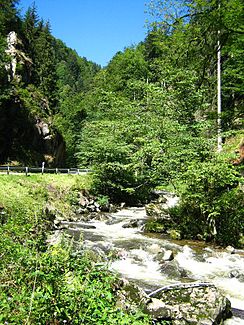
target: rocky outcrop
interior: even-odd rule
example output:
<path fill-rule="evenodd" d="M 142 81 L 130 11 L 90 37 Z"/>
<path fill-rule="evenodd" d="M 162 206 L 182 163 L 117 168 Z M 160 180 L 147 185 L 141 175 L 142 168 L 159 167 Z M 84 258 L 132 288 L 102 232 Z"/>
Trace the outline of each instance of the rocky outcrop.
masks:
<path fill-rule="evenodd" d="M 117 298 L 116 306 L 121 309 L 124 310 L 129 310 L 133 312 L 135 310 L 139 308 L 144 310 L 151 300 L 149 296 L 139 287 L 135 284 L 125 279 L 119 279 L 115 285 L 115 291 Z"/>
<path fill-rule="evenodd" d="M 65 144 L 62 136 L 54 129 L 53 130 L 52 124 L 39 117 L 37 117 L 34 125 L 35 129 L 33 140 L 32 139 L 33 146 L 38 148 L 43 154 L 44 160 L 48 165 L 57 167 L 62 165 L 64 161 L 65 155 Z"/>
<path fill-rule="evenodd" d="M 21 81 L 23 77 L 25 77 L 28 73 L 30 67 L 33 63 L 32 61 L 25 53 L 22 49 L 23 45 L 21 40 L 19 39 L 17 33 L 14 31 L 12 31 L 8 34 L 7 39 L 7 47 L 6 52 L 10 57 L 11 58 L 10 63 L 6 64 L 6 69 L 8 73 L 8 80 L 10 81 L 12 80 Z M 25 72 L 26 73 L 18 74 L 17 68 L 17 64 L 18 65 L 22 66 L 22 71 L 24 68 Z"/>
<path fill-rule="evenodd" d="M 116 208 L 105 199 L 103 200 L 97 198 L 92 195 L 91 195 L 86 191 L 81 191 L 78 195 L 77 204 L 76 202 L 77 207 L 76 212 L 77 214 L 81 215 L 83 220 L 90 220 L 95 218 L 99 218 L 98 213 L 101 217 L 103 214 L 101 213 L 106 212 L 115 212 Z M 86 217 L 90 215 L 90 219 Z"/>
<path fill-rule="evenodd" d="M 155 300 L 154 303 L 154 316 L 158 320 L 166 317 L 171 320 L 173 325 L 182 325 L 186 324 L 199 325 L 221 324 L 226 318 L 231 317 L 231 305 L 228 299 L 222 295 L 218 289 L 214 285 L 206 283 L 201 284 L 192 284 L 175 285 L 175 287 L 166 287 L 164 290 L 158 291 L 150 295 L 152 298 L 160 300 L 161 304 L 159 305 L 159 309 L 155 309 Z M 149 313 L 152 308 L 150 302 L 147 306 Z M 162 310 L 162 317 L 160 314 L 159 310 Z"/>
<path fill-rule="evenodd" d="M 222 295 L 218 289 L 213 285 L 209 283 L 197 283 L 183 284 L 181 283 L 158 289 L 150 294 L 146 294 L 141 288 L 127 280 L 120 280 L 117 284 L 116 288 L 117 300 L 117 307 L 123 309 L 130 310 L 132 311 L 138 307 L 151 316 L 155 324 L 159 323 L 164 320 L 170 321 L 172 325 L 212 325 L 223 324 L 223 320 L 224 320 L 232 316 L 231 309 L 231 305 L 228 299 Z"/>
<path fill-rule="evenodd" d="M 234 165 L 240 165 L 244 163 L 244 138 L 242 138 L 240 144 L 239 143 L 239 148 L 235 151 L 238 156 L 237 157 L 233 162 Z"/>
<path fill-rule="evenodd" d="M 124 228 L 138 228 L 143 226 L 145 222 L 144 220 L 138 219 L 135 219 L 131 220 L 127 223 L 122 226 Z"/>
<path fill-rule="evenodd" d="M 25 52 L 22 42 L 16 32 L 13 31 L 8 34 L 6 52 L 9 57 L 9 61 L 5 66 L 7 73 L 6 81 L 9 85 L 8 96 L 1 102 L 0 123 L 0 163 L 5 163 L 14 161 L 20 164 L 41 166 L 42 162 L 46 162 L 46 166 L 59 167 L 64 165 L 65 151 L 65 143 L 61 135 L 53 125 L 51 117 L 51 111 L 48 100 L 41 91 L 35 86 L 29 83 L 32 62 Z M 15 86 L 21 81 L 24 86 L 19 87 Z"/>

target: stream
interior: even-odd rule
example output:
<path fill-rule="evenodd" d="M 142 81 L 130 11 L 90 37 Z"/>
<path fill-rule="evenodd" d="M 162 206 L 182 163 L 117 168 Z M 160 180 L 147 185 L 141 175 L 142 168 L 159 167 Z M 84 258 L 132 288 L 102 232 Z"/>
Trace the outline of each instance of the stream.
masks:
<path fill-rule="evenodd" d="M 156 289 L 166 285 L 182 282 L 191 282 L 196 281 L 213 283 L 228 297 L 231 302 L 234 316 L 230 319 L 225 321 L 224 325 L 231 325 L 244 324 L 244 251 L 238 251 L 233 254 L 225 249 L 214 248 L 213 246 L 207 246 L 204 242 L 190 241 L 175 241 L 164 237 L 160 234 L 143 233 L 143 223 L 147 217 L 146 215 L 145 208 L 126 208 L 115 213 L 107 214 L 103 220 L 92 220 L 88 222 L 62 222 L 67 228 L 68 232 L 77 239 L 82 235 L 85 247 L 90 248 L 101 254 L 115 252 L 117 258 L 110 263 L 110 269 L 135 282 L 140 286 L 148 293 Z M 161 253 L 171 256 L 172 261 L 165 263 L 171 266 L 166 268 L 163 266 L 166 264 L 159 258 Z M 175 205 L 174 198 L 168 199 L 168 205 Z M 132 228 L 127 226 L 136 221 L 136 227 Z"/>

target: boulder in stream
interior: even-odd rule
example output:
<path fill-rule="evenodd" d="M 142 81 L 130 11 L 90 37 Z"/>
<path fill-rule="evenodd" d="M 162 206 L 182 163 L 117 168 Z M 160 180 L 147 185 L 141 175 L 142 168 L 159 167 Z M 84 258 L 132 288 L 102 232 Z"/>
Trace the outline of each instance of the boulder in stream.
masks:
<path fill-rule="evenodd" d="M 145 307 L 151 300 L 145 292 L 138 286 L 134 283 L 125 279 L 119 279 L 115 285 L 115 290 L 117 298 L 116 306 L 121 309 L 124 310 L 136 311 L 139 308 L 144 309 Z"/>
<path fill-rule="evenodd" d="M 174 259 L 174 255 L 172 251 L 170 250 L 166 250 L 164 253 L 162 260 L 165 261 L 172 261 Z"/>
<path fill-rule="evenodd" d="M 145 207 L 147 215 L 152 217 L 156 217 L 167 221 L 171 220 L 171 218 L 168 212 L 168 210 L 165 204 L 157 203 L 150 203 L 145 206 Z"/>
<path fill-rule="evenodd" d="M 221 293 L 213 284 L 198 284 L 181 284 L 170 287 L 160 291 L 156 291 L 150 295 L 153 299 L 147 306 L 147 312 L 157 321 L 164 319 L 170 319 L 173 325 L 213 325 L 222 324 L 224 320 L 232 316 L 231 309 L 231 305 L 229 300 L 221 294 Z M 155 299 L 156 299 L 162 302 L 155 304 Z M 156 307 L 158 304 L 158 310 Z"/>
<path fill-rule="evenodd" d="M 140 219 L 134 219 L 132 220 L 131 220 L 127 223 L 122 226 L 124 228 L 138 228 L 144 225 L 145 221 Z"/>
<path fill-rule="evenodd" d="M 161 271 L 163 274 L 167 274 L 168 277 L 174 279 L 180 278 L 187 277 L 187 271 L 181 267 L 180 267 L 179 263 L 175 260 L 171 260 L 165 261 L 167 260 L 162 259 L 161 267 Z"/>
<path fill-rule="evenodd" d="M 168 320 L 173 325 L 214 325 L 223 324 L 224 320 L 232 316 L 230 301 L 225 297 L 221 293 L 213 284 L 207 283 L 180 283 L 158 289 L 150 294 L 146 294 L 142 289 L 135 284 L 125 279 L 122 279 L 117 282 L 115 289 L 117 297 L 117 307 L 121 309 L 133 311 L 139 308 L 151 316 L 155 324 L 160 324 L 161 321 Z"/>

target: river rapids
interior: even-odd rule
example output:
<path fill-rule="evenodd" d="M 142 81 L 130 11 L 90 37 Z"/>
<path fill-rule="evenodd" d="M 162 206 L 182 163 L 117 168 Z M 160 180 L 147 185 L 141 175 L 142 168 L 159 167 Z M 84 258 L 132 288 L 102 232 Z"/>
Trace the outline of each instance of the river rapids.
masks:
<path fill-rule="evenodd" d="M 230 252 L 223 249 L 207 246 L 201 242 L 189 241 L 174 241 L 168 238 L 164 238 L 159 234 L 154 234 L 144 233 L 142 225 L 131 229 L 124 226 L 135 219 L 141 225 L 147 217 L 145 208 L 126 208 L 115 213 L 109 214 L 109 219 L 104 221 L 92 220 L 86 223 L 84 228 L 84 222 L 64 222 L 70 234 L 78 239 L 82 233 L 85 246 L 99 252 L 106 252 L 116 251 L 117 258 L 110 263 L 110 269 L 129 279 L 131 279 L 143 288 L 148 293 L 163 286 L 180 282 L 190 282 L 195 281 L 206 282 L 210 282 L 220 289 L 230 301 L 235 315 L 230 319 L 225 321 L 224 325 L 231 325 L 244 324 L 244 251 Z M 162 265 L 157 257 L 161 250 L 173 252 L 174 260 L 181 272 L 181 277 L 173 271 L 164 272 Z M 172 206 L 176 203 L 173 197 L 167 204 Z"/>

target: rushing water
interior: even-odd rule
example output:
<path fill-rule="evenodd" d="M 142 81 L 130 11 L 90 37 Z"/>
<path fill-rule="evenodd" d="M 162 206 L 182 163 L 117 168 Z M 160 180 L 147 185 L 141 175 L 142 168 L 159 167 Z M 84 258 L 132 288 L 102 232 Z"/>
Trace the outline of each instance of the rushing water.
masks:
<path fill-rule="evenodd" d="M 193 242 L 173 241 L 154 234 L 143 234 L 142 227 L 130 228 L 124 228 L 123 226 L 134 220 L 139 220 L 142 222 L 147 218 L 146 213 L 144 208 L 128 208 L 109 215 L 108 220 L 104 221 L 93 220 L 85 224 L 82 222 L 65 223 L 69 228 L 69 232 L 78 237 L 82 231 L 85 245 L 99 252 L 108 252 L 115 251 L 118 258 L 111 263 L 110 268 L 124 276 L 135 281 L 148 292 L 165 285 L 185 281 L 198 281 L 213 282 L 230 300 L 233 308 L 244 310 L 244 253 L 232 254 L 224 250 L 204 246 L 201 242 Z M 182 274 L 176 274 L 162 270 L 162 261 L 156 257 L 163 251 L 172 251 L 174 256 L 173 263 L 177 263 Z M 244 319 L 237 317 L 232 317 L 232 319 L 226 321 L 225 325 L 231 325 L 244 324 Z M 172 206 L 175 202 L 175 198 L 171 198 L 167 203 Z M 93 229 L 83 229 L 91 226 Z"/>

